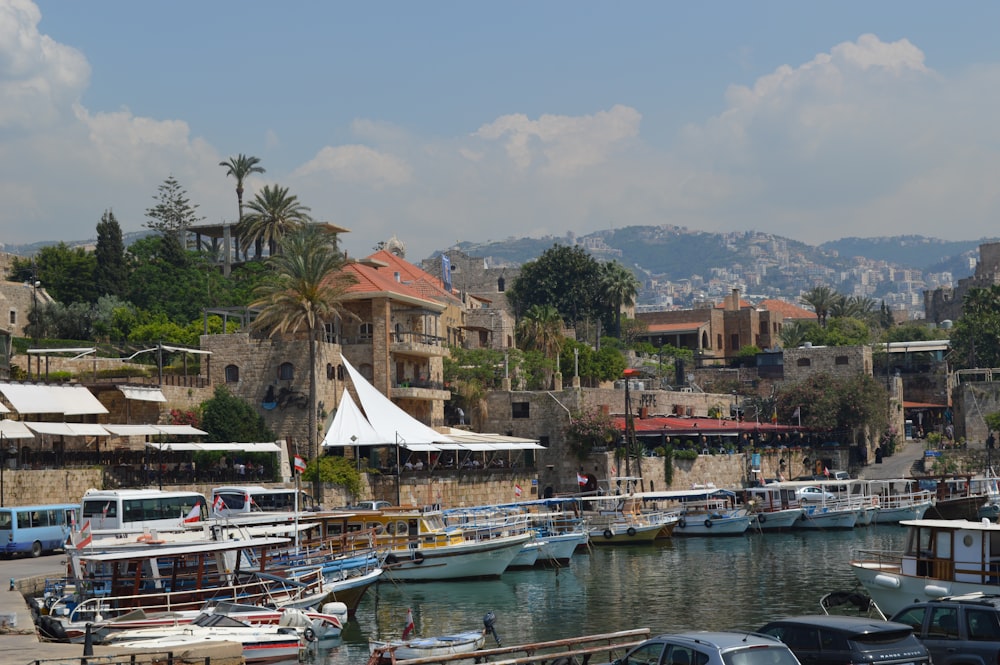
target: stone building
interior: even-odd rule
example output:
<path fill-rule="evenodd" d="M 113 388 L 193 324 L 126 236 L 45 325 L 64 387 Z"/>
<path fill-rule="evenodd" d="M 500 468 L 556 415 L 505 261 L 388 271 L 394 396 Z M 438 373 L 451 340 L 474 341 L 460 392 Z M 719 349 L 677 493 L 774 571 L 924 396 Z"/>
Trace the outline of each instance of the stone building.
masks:
<path fill-rule="evenodd" d="M 924 292 L 925 320 L 939 325 L 947 320 L 954 321 L 961 317 L 963 298 L 971 288 L 986 288 L 1000 284 L 1000 242 L 980 244 L 979 249 L 980 256 L 973 275 L 967 278 L 961 279 L 956 287 L 944 287 Z"/>

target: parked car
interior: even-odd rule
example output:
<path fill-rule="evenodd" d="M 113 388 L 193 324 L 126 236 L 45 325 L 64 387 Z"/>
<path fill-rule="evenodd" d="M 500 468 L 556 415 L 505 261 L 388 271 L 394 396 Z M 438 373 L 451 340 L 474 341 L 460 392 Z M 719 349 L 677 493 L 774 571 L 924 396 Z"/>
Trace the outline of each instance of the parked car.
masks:
<path fill-rule="evenodd" d="M 875 620 L 865 617 L 824 615 L 807 615 L 784 618 L 764 625 L 758 632 L 777 638 L 786 644 L 801 662 L 810 665 L 842 665 L 846 663 L 877 663 L 881 665 L 931 665 L 929 650 L 914 636 L 912 628 L 907 624 Z"/>
<path fill-rule="evenodd" d="M 991 665 L 1000 662 L 1000 595 L 976 593 L 967 595 L 947 597 L 926 602 L 918 602 L 905 607 L 893 616 L 891 620 L 912 626 L 915 635 L 927 647 L 936 665 L 954 665 L 974 663 Z"/>
<path fill-rule="evenodd" d="M 796 490 L 796 498 L 801 502 L 829 502 L 836 501 L 838 497 L 836 494 L 829 492 L 818 486 L 806 486 Z"/>
<path fill-rule="evenodd" d="M 752 633 L 710 632 L 697 631 L 684 633 L 660 635 L 645 641 L 631 650 L 622 658 L 614 661 L 611 665 L 798 665 L 798 661 L 786 645 L 773 638 Z"/>
<path fill-rule="evenodd" d="M 392 503 L 382 500 L 366 500 L 364 501 L 360 501 L 356 504 L 350 507 L 351 509 L 360 510 L 380 510 L 384 508 L 391 507 Z"/>

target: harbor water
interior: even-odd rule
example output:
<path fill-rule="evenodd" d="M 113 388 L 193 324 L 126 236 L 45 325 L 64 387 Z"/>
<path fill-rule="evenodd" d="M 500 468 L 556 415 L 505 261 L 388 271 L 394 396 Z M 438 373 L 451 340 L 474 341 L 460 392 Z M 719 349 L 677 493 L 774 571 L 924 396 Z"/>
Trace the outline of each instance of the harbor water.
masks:
<path fill-rule="evenodd" d="M 589 554 L 577 554 L 567 568 L 508 571 L 498 580 L 443 583 L 396 584 L 384 581 L 370 590 L 338 642 L 320 645 L 310 660 L 327 665 L 366 663 L 369 638 L 399 638 L 408 609 L 412 609 L 417 636 L 432 636 L 481 628 L 483 616 L 491 609 L 497 615 L 496 630 L 506 645 L 649 627 L 653 634 L 694 629 L 753 629 L 778 616 L 820 612 L 819 601 L 824 592 L 854 588 L 856 581 L 847 562 L 858 549 L 902 549 L 905 530 L 900 526 L 878 525 L 845 531 L 754 534 L 738 537 L 677 538 L 643 546 L 593 548 Z"/>

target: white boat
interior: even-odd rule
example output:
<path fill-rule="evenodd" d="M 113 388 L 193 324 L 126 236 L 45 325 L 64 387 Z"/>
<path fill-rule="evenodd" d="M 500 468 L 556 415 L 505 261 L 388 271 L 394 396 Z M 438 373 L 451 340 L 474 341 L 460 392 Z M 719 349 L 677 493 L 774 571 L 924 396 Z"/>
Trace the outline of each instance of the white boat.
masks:
<path fill-rule="evenodd" d="M 904 551 L 861 551 L 850 563 L 856 576 L 881 609 L 890 616 L 907 604 L 948 596 L 980 592 L 992 594 L 1000 593 L 1000 524 L 962 520 L 936 520 L 922 519 L 900 522 L 908 529 Z"/>
<path fill-rule="evenodd" d="M 523 544 L 520 550 L 508 566 L 508 569 L 512 569 L 529 568 L 534 567 L 538 560 L 543 543 L 537 537 Z"/>
<path fill-rule="evenodd" d="M 200 611 L 187 611 L 148 613 L 139 609 L 109 621 L 92 624 L 91 637 L 95 643 L 104 643 L 123 631 L 174 628 L 198 622 L 205 616 L 226 616 L 248 625 L 269 625 L 291 627 L 302 632 L 307 641 L 332 639 L 340 636 L 344 624 L 348 618 L 347 606 L 343 603 L 333 602 L 324 604 L 320 612 L 290 608 L 275 609 L 226 601 L 209 604 Z M 84 636 L 71 641 L 84 642 Z"/>
<path fill-rule="evenodd" d="M 867 480 L 867 490 L 878 509 L 875 519 L 876 523 L 889 523 L 894 524 L 906 520 L 922 519 L 927 511 L 934 505 L 934 498 L 931 492 L 920 489 L 916 480 L 908 479 L 888 479 L 884 480 Z"/>
<path fill-rule="evenodd" d="M 831 505 L 806 505 L 800 519 L 797 523 L 797 528 L 810 529 L 851 529 L 856 526 L 859 515 L 859 508 L 842 507 L 835 504 Z"/>
<path fill-rule="evenodd" d="M 198 622 L 179 626 L 119 631 L 111 636 L 105 643 L 118 649 L 137 649 L 145 651 L 169 651 L 210 642 L 236 642 L 242 645 L 244 662 L 251 663 L 278 661 L 298 657 L 300 650 L 305 647 L 305 637 L 294 628 L 270 625 L 249 625 L 223 615 L 203 615 Z"/>
<path fill-rule="evenodd" d="M 773 485 L 766 485 L 746 489 L 746 502 L 748 513 L 752 517 L 751 530 L 762 531 L 774 531 L 787 530 L 793 528 L 801 517 L 804 509 L 799 502 L 794 490 Z"/>
<path fill-rule="evenodd" d="M 838 481 L 786 481 L 775 483 L 769 483 L 766 487 L 773 490 L 790 490 L 796 493 L 798 504 L 802 509 L 802 513 L 794 528 L 823 530 L 834 529 L 853 529 L 858 523 L 859 519 L 866 519 L 875 515 L 866 511 L 866 506 L 873 505 L 864 498 L 861 487 L 848 480 Z"/>
<path fill-rule="evenodd" d="M 380 653 L 385 660 L 404 660 L 420 658 L 448 656 L 458 654 L 466 654 L 483 648 L 486 637 L 486 630 L 474 630 L 454 634 L 432 637 L 387 641 L 369 640 L 370 653 Z"/>
<path fill-rule="evenodd" d="M 650 543 L 657 539 L 664 526 L 663 517 L 658 513 L 649 515 L 643 511 L 643 502 L 635 494 L 585 497 L 579 499 L 589 542 L 594 545 L 616 545 Z"/>
<path fill-rule="evenodd" d="M 685 490 L 654 492 L 647 492 L 636 495 L 647 505 L 652 505 L 664 515 L 676 515 L 677 520 L 673 530 L 673 535 L 684 536 L 732 536 L 744 534 L 750 528 L 751 518 L 745 511 L 734 508 L 735 492 L 711 486 Z"/>

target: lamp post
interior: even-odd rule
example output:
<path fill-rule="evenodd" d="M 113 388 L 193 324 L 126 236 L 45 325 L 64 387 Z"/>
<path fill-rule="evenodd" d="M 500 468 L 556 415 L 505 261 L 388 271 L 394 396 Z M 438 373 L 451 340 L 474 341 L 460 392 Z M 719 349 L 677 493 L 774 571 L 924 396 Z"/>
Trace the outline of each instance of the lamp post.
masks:
<path fill-rule="evenodd" d="M 3 479 L 4 475 L 4 467 L 6 466 L 7 452 L 6 448 L 4 445 L 4 436 L 2 431 L 0 431 L 0 507 L 4 507 L 4 496 L 5 496 Z"/>

